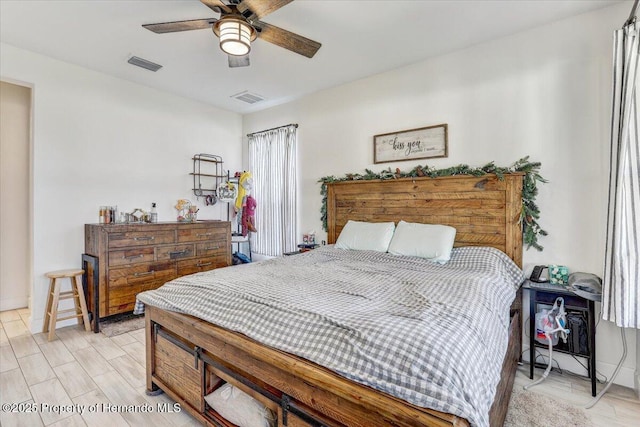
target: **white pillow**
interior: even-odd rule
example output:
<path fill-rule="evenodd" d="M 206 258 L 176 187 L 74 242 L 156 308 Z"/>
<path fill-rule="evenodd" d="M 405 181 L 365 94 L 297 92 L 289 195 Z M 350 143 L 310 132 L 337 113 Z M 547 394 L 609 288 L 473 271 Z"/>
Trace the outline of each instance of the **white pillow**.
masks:
<path fill-rule="evenodd" d="M 387 252 L 388 247 L 394 233 L 395 226 L 394 222 L 381 222 L 377 223 L 353 221 L 349 220 L 342 230 L 335 244 L 335 248 L 341 249 L 364 250 L 368 250 L 382 252 Z"/>
<path fill-rule="evenodd" d="M 217 389 L 204 397 L 207 404 L 228 421 L 241 427 L 272 427 L 275 423 L 275 416 L 272 411 L 267 408 L 261 403 L 239 389 L 227 383 Z"/>
<path fill-rule="evenodd" d="M 455 238 L 456 233 L 456 229 L 450 226 L 429 224 L 411 223 L 400 221 L 397 226 L 391 242 L 388 248 L 388 252 L 392 254 L 419 257 L 428 259 L 435 262 L 443 264 L 449 261 Z"/>

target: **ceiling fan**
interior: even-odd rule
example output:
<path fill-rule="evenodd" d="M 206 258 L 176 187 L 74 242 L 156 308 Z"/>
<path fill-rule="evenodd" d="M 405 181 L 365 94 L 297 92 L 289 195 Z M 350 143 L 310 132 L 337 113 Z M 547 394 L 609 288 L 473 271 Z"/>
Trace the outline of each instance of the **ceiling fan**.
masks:
<path fill-rule="evenodd" d="M 228 4 L 220 0 L 199 0 L 205 5 L 221 15 L 219 19 L 213 18 L 189 20 L 141 25 L 154 33 L 167 33 L 211 28 L 220 41 L 220 47 L 228 56 L 229 67 L 242 67 L 250 65 L 249 56 L 251 44 L 257 37 L 301 55 L 312 58 L 321 46 L 320 43 L 259 20 L 294 0 L 228 0 Z"/>

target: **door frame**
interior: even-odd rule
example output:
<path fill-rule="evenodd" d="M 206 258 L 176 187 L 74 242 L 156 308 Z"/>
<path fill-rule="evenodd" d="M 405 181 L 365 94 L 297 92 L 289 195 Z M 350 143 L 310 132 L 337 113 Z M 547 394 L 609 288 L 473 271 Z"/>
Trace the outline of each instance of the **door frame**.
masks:
<path fill-rule="evenodd" d="M 27 267 L 27 276 L 26 280 L 28 289 L 27 304 L 30 311 L 33 305 L 34 285 L 33 275 L 34 263 L 34 217 L 33 213 L 34 197 L 34 132 L 35 90 L 35 85 L 31 83 L 3 76 L 0 75 L 0 81 L 18 86 L 24 87 L 30 89 L 29 122 L 28 151 L 28 169 L 27 173 L 28 185 L 27 204 L 28 202 L 27 225 L 27 248 L 28 252 Z M 30 313 L 27 326 L 31 331 L 31 321 L 34 315 Z"/>

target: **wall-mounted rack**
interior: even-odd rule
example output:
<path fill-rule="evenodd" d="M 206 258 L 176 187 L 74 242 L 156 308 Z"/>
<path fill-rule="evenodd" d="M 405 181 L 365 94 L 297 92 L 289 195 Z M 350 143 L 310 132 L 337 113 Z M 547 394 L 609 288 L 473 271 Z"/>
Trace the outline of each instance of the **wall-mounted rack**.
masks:
<path fill-rule="evenodd" d="M 220 183 L 227 179 L 227 175 L 223 170 L 223 161 L 221 156 L 201 153 L 193 156 L 193 171 L 189 174 L 193 176 L 193 186 L 192 190 L 196 197 L 205 197 L 211 195 L 216 196 L 216 191 Z"/>

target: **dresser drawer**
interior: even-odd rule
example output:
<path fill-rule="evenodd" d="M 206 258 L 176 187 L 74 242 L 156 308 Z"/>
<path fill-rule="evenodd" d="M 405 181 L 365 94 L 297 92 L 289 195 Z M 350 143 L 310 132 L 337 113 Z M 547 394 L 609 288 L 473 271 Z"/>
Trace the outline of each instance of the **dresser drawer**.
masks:
<path fill-rule="evenodd" d="M 212 240 L 226 240 L 229 230 L 229 226 L 217 226 L 213 227 L 210 225 L 197 227 L 197 226 L 187 228 L 179 229 L 178 230 L 177 238 L 179 243 L 186 242 L 196 242 Z M 224 225 L 229 223 L 220 223 Z"/>
<path fill-rule="evenodd" d="M 154 283 L 159 281 L 164 282 L 171 280 L 176 277 L 176 270 L 174 262 L 166 262 L 162 263 L 153 263 L 143 264 L 122 268 L 114 268 L 110 269 L 108 277 L 109 294 L 116 288 L 120 286 L 126 286 L 153 282 Z"/>
<path fill-rule="evenodd" d="M 108 263 L 110 267 L 149 262 L 155 261 L 155 251 L 154 247 L 144 247 L 140 248 L 126 249 L 121 250 L 111 251 L 108 253 L 109 259 Z"/>
<path fill-rule="evenodd" d="M 155 281 L 153 282 L 145 283 L 127 286 L 116 287 L 109 290 L 109 310 L 108 314 L 111 315 L 132 311 L 134 308 L 137 294 L 149 290 L 155 289 L 163 285 L 166 281 Z"/>
<path fill-rule="evenodd" d="M 198 258 L 189 260 L 178 261 L 177 266 L 177 272 L 178 276 L 181 276 L 228 266 L 226 256 L 217 256 L 213 257 Z"/>
<path fill-rule="evenodd" d="M 187 258 L 191 258 L 195 256 L 195 248 L 194 244 L 185 244 L 181 245 L 164 246 L 156 247 L 156 261 L 162 261 L 175 260 Z"/>
<path fill-rule="evenodd" d="M 151 229 L 147 231 L 134 231 L 119 233 L 111 233 L 109 236 L 108 248 L 121 248 L 134 246 L 153 245 L 172 243 L 175 243 L 175 232 L 172 230 L 153 230 Z"/>
<path fill-rule="evenodd" d="M 225 240 L 220 240 L 216 241 L 210 241 L 198 243 L 196 245 L 196 256 L 201 257 L 206 256 L 210 256 L 223 255 L 229 252 L 229 243 Z"/>

